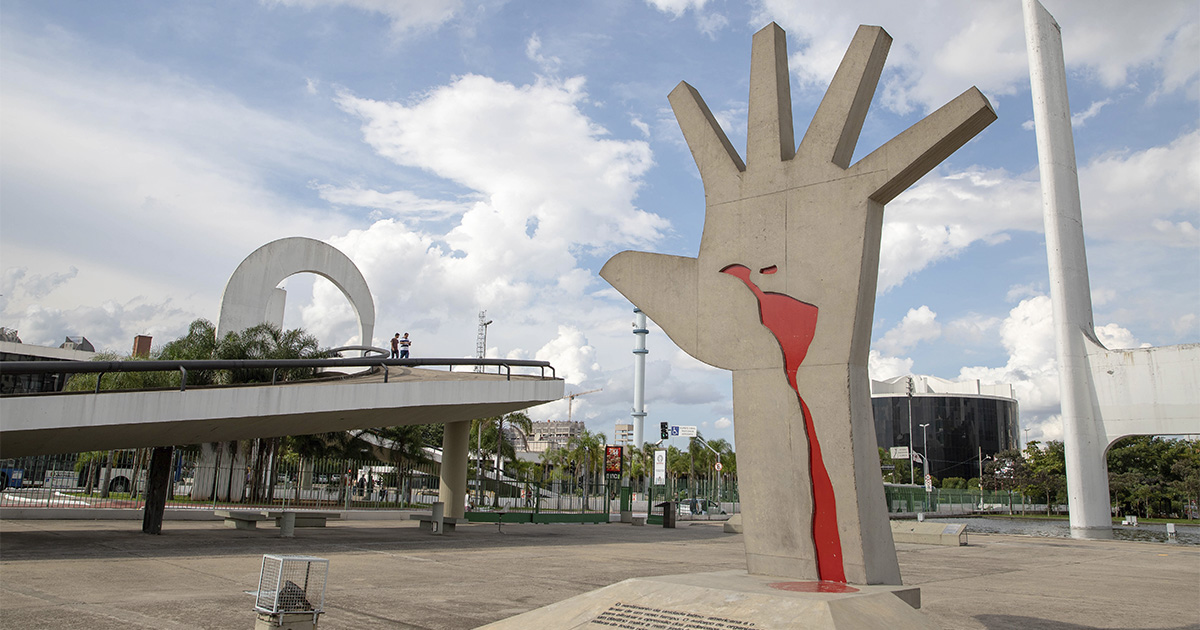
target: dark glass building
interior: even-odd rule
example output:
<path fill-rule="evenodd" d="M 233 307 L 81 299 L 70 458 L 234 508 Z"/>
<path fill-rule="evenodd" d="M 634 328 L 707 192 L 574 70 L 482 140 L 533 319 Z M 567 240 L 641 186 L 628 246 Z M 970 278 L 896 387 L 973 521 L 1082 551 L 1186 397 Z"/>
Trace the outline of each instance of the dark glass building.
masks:
<path fill-rule="evenodd" d="M 872 382 L 872 404 L 877 441 L 880 447 L 908 446 L 918 453 L 925 453 L 927 443 L 930 472 L 935 478 L 960 477 L 966 479 L 979 477 L 980 459 L 1004 450 L 1019 448 L 1019 409 L 1010 385 L 980 385 L 978 381 L 952 382 L 931 377 L 913 376 Z M 910 397 L 908 393 L 910 378 L 912 383 L 911 422 L 909 412 Z"/>

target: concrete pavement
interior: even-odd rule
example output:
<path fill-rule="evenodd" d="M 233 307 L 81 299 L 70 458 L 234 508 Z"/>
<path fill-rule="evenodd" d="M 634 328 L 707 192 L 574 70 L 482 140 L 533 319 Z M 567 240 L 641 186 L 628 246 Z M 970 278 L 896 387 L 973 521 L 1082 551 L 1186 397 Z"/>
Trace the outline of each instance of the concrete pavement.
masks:
<path fill-rule="evenodd" d="M 428 535 L 409 520 L 331 521 L 328 528 L 297 529 L 295 539 L 281 539 L 274 527 L 242 532 L 213 522 L 165 521 L 162 536 L 143 535 L 134 521 L 0 520 L 0 629 L 252 628 L 252 598 L 243 592 L 256 590 L 262 554 L 307 554 L 330 559 L 329 585 L 320 628 L 456 629 L 472 628 L 632 577 L 745 568 L 743 536 L 723 533 L 721 523 L 696 523 L 673 530 L 625 525 L 518 525 L 472 524 L 444 537 Z M 939 627 L 950 629 L 1002 629 L 1085 630 L 1093 628 L 1200 629 L 1200 547 L 1169 544 L 1058 539 L 972 534 L 965 548 L 897 544 L 904 583 L 922 586 L 923 612 Z"/>

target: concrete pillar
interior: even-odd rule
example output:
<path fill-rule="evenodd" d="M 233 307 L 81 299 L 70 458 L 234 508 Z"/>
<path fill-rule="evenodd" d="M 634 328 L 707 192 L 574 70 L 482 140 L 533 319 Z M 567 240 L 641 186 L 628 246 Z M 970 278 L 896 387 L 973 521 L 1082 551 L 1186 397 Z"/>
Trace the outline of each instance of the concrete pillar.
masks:
<path fill-rule="evenodd" d="M 1111 530 L 1105 450 L 1107 443 L 1103 421 L 1093 403 L 1095 389 L 1088 364 L 1087 341 L 1101 347 L 1095 336 L 1077 174 L 1060 27 L 1037 0 L 1023 0 L 1023 5 L 1039 163 L 1051 293 L 1056 339 L 1070 522 L 1074 534 L 1088 536 L 1088 529 L 1100 537 Z"/>
<path fill-rule="evenodd" d="M 465 504 L 467 492 L 468 445 L 471 421 L 464 421 L 445 424 L 440 478 L 439 499 L 446 505 L 445 516 L 451 518 L 463 518 L 465 514 Z"/>
<path fill-rule="evenodd" d="M 163 520 L 172 471 L 171 466 L 173 451 L 173 447 L 157 447 L 153 449 L 148 472 L 148 480 L 144 510 L 142 532 L 150 534 L 160 534 Z"/>

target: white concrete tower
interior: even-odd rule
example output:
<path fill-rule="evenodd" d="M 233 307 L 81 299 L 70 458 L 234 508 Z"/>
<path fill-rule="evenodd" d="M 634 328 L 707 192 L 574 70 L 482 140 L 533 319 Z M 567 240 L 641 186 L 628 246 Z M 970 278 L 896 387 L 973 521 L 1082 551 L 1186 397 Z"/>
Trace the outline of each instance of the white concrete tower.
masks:
<path fill-rule="evenodd" d="M 1095 389 L 1089 367 L 1087 341 L 1102 347 L 1095 337 L 1089 277 L 1085 251 L 1080 198 L 1060 27 L 1038 0 L 1023 0 L 1023 7 L 1037 143 L 1058 364 L 1070 522 L 1074 534 L 1103 537 L 1111 528 L 1105 452 L 1108 442 L 1102 418 L 1093 403 Z"/>
<path fill-rule="evenodd" d="M 633 445 L 640 448 L 644 443 L 644 419 L 646 415 L 644 406 L 645 392 L 645 363 L 648 352 L 646 348 L 646 337 L 648 333 L 646 316 L 640 309 L 634 308 L 635 319 L 633 332 L 636 338 L 635 347 L 633 351 L 635 356 L 634 371 L 634 401 L 633 410 L 631 414 L 633 423 Z"/>

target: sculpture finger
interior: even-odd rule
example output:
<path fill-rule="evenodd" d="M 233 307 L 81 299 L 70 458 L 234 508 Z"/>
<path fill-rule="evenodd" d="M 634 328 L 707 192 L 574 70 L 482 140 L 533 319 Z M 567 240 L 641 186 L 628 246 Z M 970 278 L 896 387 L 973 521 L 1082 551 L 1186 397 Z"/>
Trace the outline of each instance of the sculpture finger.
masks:
<path fill-rule="evenodd" d="M 709 206 L 737 198 L 741 176 L 745 165 L 698 92 L 686 82 L 682 82 L 670 93 L 669 98 L 672 108 L 701 175 Z"/>
<path fill-rule="evenodd" d="M 869 197 L 882 204 L 886 204 L 939 164 L 995 120 L 996 115 L 989 102 L 977 88 L 973 87 L 909 128 L 855 164 L 854 169 L 859 172 L 886 171 L 886 181 Z"/>
<path fill-rule="evenodd" d="M 885 30 L 877 26 L 860 26 L 810 124 L 800 145 L 800 154 L 814 163 L 831 162 L 843 168 L 849 165 L 886 59 L 892 39 Z"/>
<path fill-rule="evenodd" d="M 756 33 L 753 39 L 751 66 L 747 139 L 747 167 L 753 169 L 758 165 L 771 165 L 792 159 L 795 154 L 795 149 L 788 64 L 785 33 L 777 24 L 771 23 Z"/>

